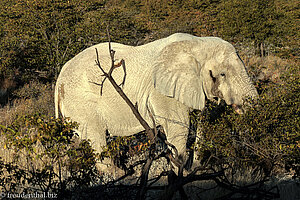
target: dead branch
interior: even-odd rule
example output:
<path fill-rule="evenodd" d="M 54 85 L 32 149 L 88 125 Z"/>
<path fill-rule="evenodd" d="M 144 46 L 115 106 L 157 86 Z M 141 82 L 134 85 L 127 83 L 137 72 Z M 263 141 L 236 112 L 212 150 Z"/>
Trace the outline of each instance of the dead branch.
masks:
<path fill-rule="evenodd" d="M 140 188 L 136 198 L 139 199 L 143 199 L 147 191 L 147 187 L 148 177 L 151 165 L 153 161 L 154 157 L 155 143 L 153 142 L 151 142 L 150 147 L 149 156 L 148 154 L 147 160 L 145 165 L 143 166 L 141 175 Z M 153 116 L 148 107 L 147 108 L 148 112 L 153 123 L 153 129 L 155 138 L 157 137 L 158 133 L 157 134 L 156 124 Z M 136 110 L 137 108 L 137 103 L 136 105 Z"/>
<path fill-rule="evenodd" d="M 151 183 L 149 183 L 149 187 L 150 187 L 158 181 L 164 176 L 167 176 L 169 172 L 170 171 L 164 171 L 160 173 L 160 175 L 155 178 L 154 178 L 148 181 L 151 181 Z"/>
<path fill-rule="evenodd" d="M 280 197 L 279 192 L 279 190 L 277 186 L 275 186 L 268 190 L 265 189 L 260 187 L 254 187 L 254 186 L 262 184 L 268 180 L 263 180 L 255 183 L 244 186 L 238 186 L 233 184 L 227 183 L 225 183 L 221 181 L 217 178 L 212 179 L 216 182 L 219 187 L 224 188 L 230 191 L 231 192 L 217 199 L 221 200 L 230 199 L 233 195 L 238 194 L 245 195 L 249 197 L 254 195 L 257 196 L 258 199 L 262 198 L 267 199 L 273 199 L 278 198 Z M 271 191 L 275 189 L 277 191 L 273 192 Z"/>
<path fill-rule="evenodd" d="M 149 156 L 145 164 L 142 169 L 141 177 L 140 186 L 138 193 L 136 197 L 136 199 L 140 200 L 144 199 L 145 195 L 147 191 L 147 185 L 149 172 L 151 165 L 153 161 L 153 157 L 151 156 Z"/>
<path fill-rule="evenodd" d="M 103 74 L 104 78 L 101 84 L 101 90 L 102 92 L 103 85 L 105 80 L 108 79 L 112 85 L 119 94 L 129 106 L 135 116 L 146 131 L 146 133 L 150 140 L 151 141 L 153 142 L 155 137 L 153 131 L 146 121 L 145 121 L 131 101 L 123 91 L 118 84 L 117 84 L 112 76 L 112 73 L 115 68 L 114 59 L 114 51 L 110 49 L 110 52 L 112 63 L 113 61 L 112 66 L 107 74 L 105 71 L 102 67 L 99 60 L 99 56 L 97 48 L 96 49 L 96 56 L 97 54 L 96 61 L 95 61 L 97 66 L 99 67 Z M 121 63 L 125 63 L 124 61 Z"/>
<path fill-rule="evenodd" d="M 111 48 L 111 44 L 110 37 L 108 29 L 107 32 L 109 40 L 109 52 L 111 60 L 111 67 L 108 73 L 102 68 L 99 58 L 99 56 L 97 48 L 96 49 L 96 65 L 99 67 L 103 74 L 104 78 L 101 84 L 100 83 L 101 88 L 100 93 L 102 95 L 103 88 L 104 82 L 108 79 L 115 89 L 128 105 L 135 116 L 146 131 L 146 135 L 150 140 L 150 150 L 149 155 L 143 167 L 143 169 L 141 174 L 140 189 L 137 196 L 137 199 L 144 199 L 147 189 L 147 184 L 149 171 L 154 158 L 155 140 L 157 133 L 154 118 L 153 120 L 154 124 L 154 128 L 152 129 L 139 113 L 137 103 L 135 106 L 130 100 L 120 87 L 120 86 L 125 84 L 126 75 L 126 71 L 125 62 L 123 59 L 117 64 L 115 64 L 115 51 Z M 117 84 L 112 76 L 113 70 L 121 66 L 123 66 L 124 74 L 123 80 L 121 84 L 119 85 Z"/>

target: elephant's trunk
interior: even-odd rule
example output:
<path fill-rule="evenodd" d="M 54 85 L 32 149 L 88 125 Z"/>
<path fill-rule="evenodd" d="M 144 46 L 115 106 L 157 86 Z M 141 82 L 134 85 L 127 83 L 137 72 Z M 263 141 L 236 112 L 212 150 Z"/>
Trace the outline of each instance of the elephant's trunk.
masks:
<path fill-rule="evenodd" d="M 236 76 L 232 79 L 231 85 L 233 86 L 232 89 L 232 96 L 229 97 L 228 104 L 231 104 L 236 113 L 241 114 L 245 113 L 245 107 L 244 105 L 249 103 L 249 101 L 247 101 L 247 98 L 255 99 L 259 96 L 258 95 L 256 88 L 255 88 L 246 72 L 246 71 L 243 70 L 240 76 Z"/>
<path fill-rule="evenodd" d="M 244 114 L 246 112 L 245 107 L 245 106 L 247 107 L 248 106 L 252 106 L 249 101 L 245 101 L 246 98 L 257 99 L 258 97 L 258 93 L 256 89 L 252 84 L 252 82 L 250 85 L 251 89 L 246 92 L 244 92 L 242 100 L 243 104 L 241 105 L 236 104 L 232 104 L 232 106 L 237 113 L 240 114 Z"/>

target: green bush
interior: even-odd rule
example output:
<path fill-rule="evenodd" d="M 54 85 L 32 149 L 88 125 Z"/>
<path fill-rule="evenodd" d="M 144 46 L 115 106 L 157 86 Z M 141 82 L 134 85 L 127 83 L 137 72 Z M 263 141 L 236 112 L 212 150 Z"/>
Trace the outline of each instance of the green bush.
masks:
<path fill-rule="evenodd" d="M 106 27 L 109 23 L 112 31 L 116 33 L 113 37 L 114 41 L 126 43 L 132 43 L 133 39 L 137 39 L 133 33 L 136 32 L 139 34 L 143 33 L 143 27 L 136 27 L 133 19 L 136 13 L 126 9 L 120 9 L 117 7 L 104 7 L 105 1 L 69 1 L 65 0 L 49 1 L 45 0 L 39 1 L 9 1 L 5 0 L 0 2 L 0 17 L 1 21 L 0 44 L 0 77 L 6 76 L 13 76 L 18 70 L 18 79 L 23 83 L 33 79 L 50 82 L 54 81 L 57 77 L 62 66 L 70 59 L 85 48 L 97 43 L 107 41 L 106 32 Z"/>
<path fill-rule="evenodd" d="M 0 130 L 2 139 L 2 146 L 4 150 L 3 155 L 9 154 L 8 159 L 2 158 L 0 164 L 0 181 L 1 179 L 0 189 L 2 192 L 19 193 L 25 192 L 26 193 L 37 191 L 41 193 L 46 192 L 57 193 L 59 197 L 65 197 L 69 195 L 71 190 L 84 188 L 96 183 L 99 177 L 96 165 L 97 155 L 91 147 L 88 141 L 78 139 L 73 129 L 77 127 L 76 123 L 66 121 L 59 119 L 52 119 L 46 120 L 45 117 L 35 113 L 35 115 L 21 116 L 9 126 L 0 126 Z"/>
<path fill-rule="evenodd" d="M 290 53 L 289 57 L 293 55 L 297 54 L 297 42 L 295 38 L 299 37 L 299 32 L 296 27 L 298 27 L 295 12 L 299 12 L 296 1 L 285 2 L 281 0 L 267 0 L 263 1 L 255 0 L 234 0 L 232 1 L 224 1 L 219 3 L 218 6 L 219 11 L 216 17 L 216 27 L 219 35 L 232 42 L 239 42 L 248 43 L 247 46 L 254 46 L 256 49 L 256 54 L 263 56 L 265 55 L 267 51 L 274 53 L 278 53 L 286 56 Z"/>

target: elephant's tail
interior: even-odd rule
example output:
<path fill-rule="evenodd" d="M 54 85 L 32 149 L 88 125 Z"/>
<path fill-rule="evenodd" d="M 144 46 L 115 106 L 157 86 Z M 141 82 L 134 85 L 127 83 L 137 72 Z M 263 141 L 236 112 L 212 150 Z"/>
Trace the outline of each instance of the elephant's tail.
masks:
<path fill-rule="evenodd" d="M 55 117 L 58 118 L 59 118 L 59 97 L 58 84 L 56 84 L 55 87 L 54 101 L 55 103 Z"/>

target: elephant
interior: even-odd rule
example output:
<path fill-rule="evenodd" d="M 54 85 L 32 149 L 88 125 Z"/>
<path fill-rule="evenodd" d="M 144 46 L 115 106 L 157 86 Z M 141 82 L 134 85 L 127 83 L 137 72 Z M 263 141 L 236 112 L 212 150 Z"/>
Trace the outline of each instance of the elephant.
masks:
<path fill-rule="evenodd" d="M 199 37 L 184 33 L 176 33 L 167 37 L 139 46 L 130 46 L 112 42 L 111 46 L 115 53 L 115 63 L 125 59 L 126 71 L 125 83 L 122 87 L 123 91 L 134 104 L 138 105 L 138 110 L 144 119 L 153 127 L 152 119 L 149 113 L 154 117 L 156 125 L 162 125 L 168 141 L 176 147 L 183 163 L 187 160 L 187 149 L 186 145 L 190 126 L 189 114 L 192 109 L 203 110 L 206 100 L 223 100 L 229 105 L 233 105 L 237 112 L 241 111 L 244 100 L 247 96 L 255 98 L 258 94 L 247 73 L 244 64 L 233 45 L 217 37 Z M 95 63 L 96 56 L 95 49 L 99 51 L 99 58 L 102 68 L 109 72 L 111 65 L 111 59 L 107 42 L 95 45 L 86 49 L 67 62 L 63 67 L 58 77 L 55 88 L 55 113 L 57 118 L 61 115 L 79 123 L 78 132 L 81 138 L 90 140 L 95 150 L 100 153 L 106 144 L 106 132 L 114 136 L 127 136 L 143 131 L 143 127 L 135 117 L 129 107 L 108 81 L 104 82 L 101 95 L 101 84 L 104 78 L 102 72 Z M 123 68 L 116 68 L 113 72 L 112 76 L 118 84 L 122 83 L 125 74 Z"/>

